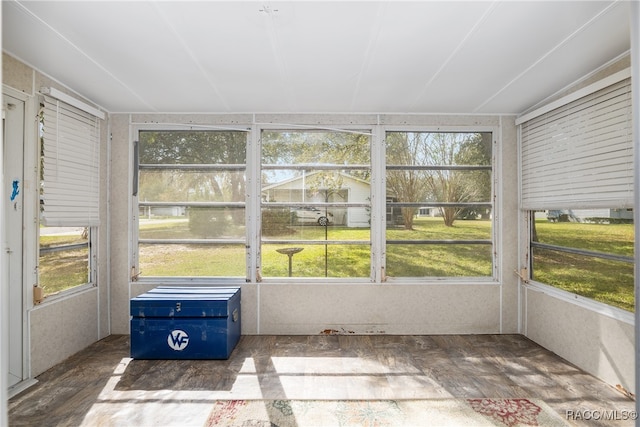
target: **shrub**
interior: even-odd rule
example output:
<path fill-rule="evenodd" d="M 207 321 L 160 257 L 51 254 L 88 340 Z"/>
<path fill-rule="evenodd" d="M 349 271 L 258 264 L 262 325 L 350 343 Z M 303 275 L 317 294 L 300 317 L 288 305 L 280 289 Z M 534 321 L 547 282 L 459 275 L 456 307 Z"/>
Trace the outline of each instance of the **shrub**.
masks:
<path fill-rule="evenodd" d="M 227 228 L 231 226 L 230 221 L 225 210 L 223 209 L 218 209 L 195 207 L 190 207 L 187 209 L 187 213 L 189 220 L 189 230 L 196 236 L 202 238 L 213 238 L 222 236 Z"/>

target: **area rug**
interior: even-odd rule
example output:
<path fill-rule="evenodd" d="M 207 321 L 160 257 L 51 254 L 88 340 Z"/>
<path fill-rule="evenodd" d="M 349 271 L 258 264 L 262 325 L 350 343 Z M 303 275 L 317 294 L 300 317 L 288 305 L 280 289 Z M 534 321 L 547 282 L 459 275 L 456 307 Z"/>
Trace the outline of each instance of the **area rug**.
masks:
<path fill-rule="evenodd" d="M 322 400 L 233 400 L 217 401 L 208 418 L 205 426 L 259 427 L 312 427 L 355 426 L 359 427 L 408 426 L 505 426 L 509 427 L 542 426 L 546 427 L 565 426 L 570 425 L 542 401 L 534 399 L 426 399 L 424 400 L 346 400 L 342 401 Z"/>

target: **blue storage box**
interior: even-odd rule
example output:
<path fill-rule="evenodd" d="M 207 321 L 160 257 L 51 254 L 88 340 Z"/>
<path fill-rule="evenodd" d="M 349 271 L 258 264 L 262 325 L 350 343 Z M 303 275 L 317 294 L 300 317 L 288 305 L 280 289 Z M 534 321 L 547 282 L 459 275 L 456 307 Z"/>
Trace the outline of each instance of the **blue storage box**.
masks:
<path fill-rule="evenodd" d="M 240 287 L 178 287 L 160 286 L 130 300 L 131 320 L 131 357 L 135 359 L 228 359 L 240 339 L 241 329 L 241 296 Z"/>

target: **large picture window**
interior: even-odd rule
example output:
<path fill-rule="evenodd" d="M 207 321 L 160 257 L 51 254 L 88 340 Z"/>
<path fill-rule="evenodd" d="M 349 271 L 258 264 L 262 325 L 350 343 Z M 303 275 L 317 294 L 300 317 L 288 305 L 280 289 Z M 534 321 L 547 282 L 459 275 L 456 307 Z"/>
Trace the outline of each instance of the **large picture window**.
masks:
<path fill-rule="evenodd" d="M 492 213 L 492 133 L 407 132 L 400 131 L 386 133 L 386 276 L 397 277 L 436 276 L 440 277 L 493 276 Z"/>
<path fill-rule="evenodd" d="M 261 192 L 261 273 L 262 277 L 369 277 L 371 268 L 370 255 L 370 204 L 371 196 L 370 135 L 365 132 L 266 130 L 261 134 L 261 157 L 262 161 Z"/>
<path fill-rule="evenodd" d="M 381 282 L 389 278 L 448 278 L 471 277 L 489 281 L 495 277 L 493 159 L 494 141 L 492 132 L 442 132 L 387 130 L 382 126 L 326 128 L 280 127 L 270 124 L 243 130 L 174 130 L 142 128 L 138 130 L 135 196 L 137 203 L 137 244 L 133 262 L 133 280 L 158 277 L 227 278 L 247 281 L 337 279 Z"/>
<path fill-rule="evenodd" d="M 240 131 L 139 131 L 139 173 L 137 190 L 139 213 L 138 246 L 139 268 L 138 274 L 142 276 L 209 276 L 246 277 L 246 233 L 245 214 L 247 133 Z"/>

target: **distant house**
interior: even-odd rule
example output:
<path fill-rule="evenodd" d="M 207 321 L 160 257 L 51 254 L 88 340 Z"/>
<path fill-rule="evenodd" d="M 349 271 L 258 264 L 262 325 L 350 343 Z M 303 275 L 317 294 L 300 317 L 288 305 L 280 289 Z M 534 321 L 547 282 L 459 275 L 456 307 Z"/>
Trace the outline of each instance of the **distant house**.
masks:
<path fill-rule="evenodd" d="M 367 181 L 342 173 L 337 173 L 339 180 L 332 180 L 333 186 L 323 185 L 320 173 L 316 171 L 301 176 L 281 181 L 262 188 L 262 200 L 267 202 L 296 203 L 306 202 L 311 203 L 346 203 L 361 204 L 370 202 L 370 185 Z M 341 207 L 329 206 L 327 212 L 333 214 L 333 224 L 351 227 L 369 227 L 370 219 L 369 209 L 365 207 Z"/>
<path fill-rule="evenodd" d="M 141 219 L 142 218 L 163 217 L 181 217 L 185 216 L 186 212 L 186 208 L 183 206 L 155 206 L 153 207 L 147 206 L 139 209 Z"/>
<path fill-rule="evenodd" d="M 574 210 L 570 209 L 560 210 L 549 210 L 545 212 L 540 212 L 536 213 L 536 218 L 545 218 L 552 222 L 600 222 L 610 220 L 625 220 L 629 221 L 633 220 L 633 209 L 611 209 L 603 208 L 601 209 L 590 209 Z"/>

